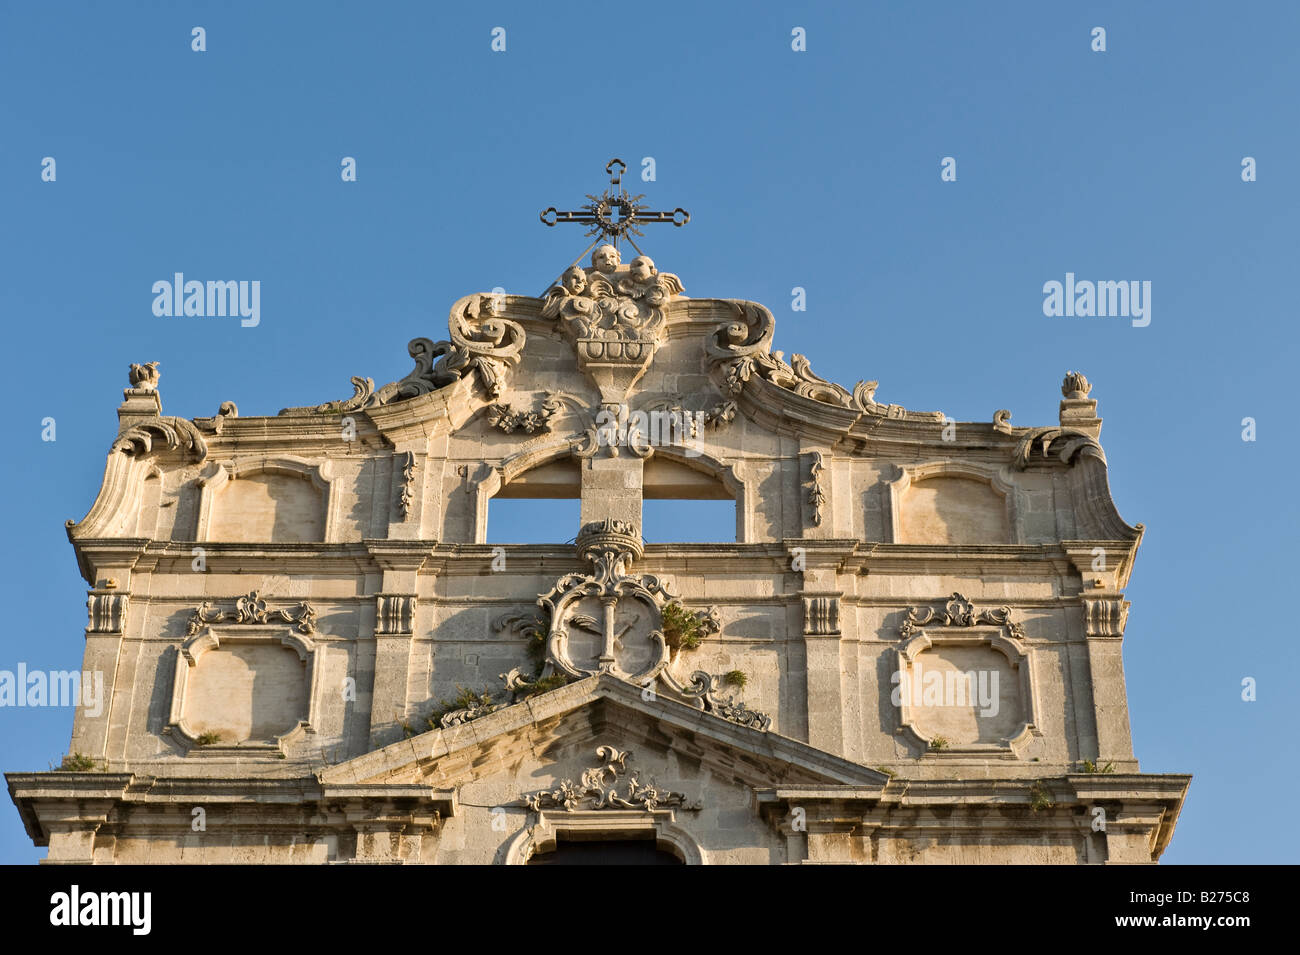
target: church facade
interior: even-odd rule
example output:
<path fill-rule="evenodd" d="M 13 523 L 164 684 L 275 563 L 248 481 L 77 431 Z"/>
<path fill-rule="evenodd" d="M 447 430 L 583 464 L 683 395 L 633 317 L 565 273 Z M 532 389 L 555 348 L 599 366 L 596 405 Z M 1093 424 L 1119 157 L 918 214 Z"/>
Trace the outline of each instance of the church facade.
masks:
<path fill-rule="evenodd" d="M 1006 411 L 972 423 L 877 402 L 875 381 L 847 389 L 815 375 L 804 356 L 774 351 L 775 318 L 754 301 L 687 298 L 682 282 L 641 254 L 624 263 L 616 243 L 647 218 L 615 180 L 584 217 L 600 243 L 540 298 L 472 293 L 452 305 L 448 341 L 412 340 L 413 371 L 389 385 L 354 377 L 351 398 L 245 418 L 230 401 L 208 419 L 163 415 L 157 364 L 133 365 L 100 492 L 86 517 L 66 529 L 89 588 L 84 671 L 103 674 L 107 702 L 96 714 L 79 707 L 64 771 L 6 774 L 12 799 L 48 863 L 542 863 L 594 845 L 686 864 L 881 863 L 1154 863 L 1169 843 L 1191 777 L 1141 773 L 1132 748 L 1121 654 L 1128 608 L 1124 595 L 1143 530 L 1120 517 L 1110 495 L 1096 402 L 1083 375 L 1066 374 L 1057 424 L 1015 427 Z M 580 499 L 576 544 L 488 545 L 488 502 L 497 497 Z M 735 543 L 644 543 L 643 499 L 734 500 Z"/>

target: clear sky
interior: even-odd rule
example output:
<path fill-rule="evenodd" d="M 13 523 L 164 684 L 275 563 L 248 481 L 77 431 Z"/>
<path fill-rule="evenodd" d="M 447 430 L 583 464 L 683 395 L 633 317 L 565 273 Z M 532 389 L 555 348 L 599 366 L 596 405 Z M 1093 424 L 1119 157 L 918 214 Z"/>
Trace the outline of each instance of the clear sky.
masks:
<path fill-rule="evenodd" d="M 1127 597 L 1133 602 L 1124 647 L 1134 743 L 1143 771 L 1195 774 L 1167 862 L 1298 862 L 1300 834 L 1280 823 L 1299 783 L 1293 549 L 1296 543 L 1296 240 L 1300 4 L 1291 3 L 960 3 L 729 4 L 57 3 L 5 0 L 0 9 L 0 304 L 10 357 L 4 565 L 8 594 L 0 669 L 75 669 L 82 661 L 85 593 L 62 522 L 84 517 L 98 489 L 129 362 L 160 361 L 164 414 L 211 415 L 228 399 L 250 416 L 349 395 L 352 374 L 390 382 L 409 371 L 408 339 L 445 337 L 448 306 L 468 291 L 541 292 L 586 243 L 577 227 L 543 228 L 541 208 L 571 208 L 604 185 L 603 164 L 618 155 L 655 208 L 689 208 L 687 228 L 651 227 L 643 247 L 693 295 L 761 300 L 777 315 L 777 348 L 807 354 L 818 374 L 846 385 L 878 378 L 877 400 L 981 422 L 1007 407 L 1015 425 L 1054 425 L 1065 371 L 1087 373 L 1100 404 L 1113 493 L 1124 518 L 1147 528 Z M 151 285 L 179 271 L 193 278 L 261 281 L 260 321 L 155 317 Z M 1044 316 L 1043 284 L 1076 278 L 1151 282 L 1151 321 Z M 0 768 L 46 769 L 67 751 L 72 710 L 0 708 Z M 11 803 L 0 801 L 0 861 L 36 860 Z M 642 157 L 654 157 L 657 181 L 639 182 Z M 356 158 L 357 182 L 341 181 L 342 157 Z M 956 159 L 956 182 L 940 181 L 943 157 Z M 1242 158 L 1256 159 L 1257 182 L 1242 181 Z M 806 289 L 807 311 L 791 310 L 793 287 Z M 206 52 L 191 50 L 193 27 L 206 29 Z M 1257 441 L 1242 441 L 1243 418 L 1256 419 Z M 1257 701 L 1241 700 L 1244 678 L 1257 680 Z M 492 51 L 492 28 L 505 27 L 505 52 Z M 1095 26 L 1106 28 L 1106 52 L 1092 51 Z M 806 51 L 792 51 L 793 28 L 806 30 Z M 43 158 L 54 157 L 56 181 L 42 181 Z M 56 419 L 55 441 L 42 441 L 44 418 Z"/>

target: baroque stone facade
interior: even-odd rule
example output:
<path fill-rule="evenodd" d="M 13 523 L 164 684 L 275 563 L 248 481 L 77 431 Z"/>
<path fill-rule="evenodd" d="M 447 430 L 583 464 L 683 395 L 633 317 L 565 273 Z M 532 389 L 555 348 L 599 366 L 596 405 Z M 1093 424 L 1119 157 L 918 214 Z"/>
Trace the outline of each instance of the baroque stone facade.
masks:
<path fill-rule="evenodd" d="M 1083 375 L 1066 376 L 1058 426 L 1017 428 L 1002 411 L 986 422 L 958 422 L 876 401 L 876 381 L 847 389 L 816 376 L 805 357 L 774 351 L 774 316 L 757 302 L 686 298 L 682 282 L 642 255 L 627 264 L 606 244 L 540 298 L 474 293 L 451 307 L 449 341 L 412 340 L 413 371 L 389 385 L 354 377 L 352 397 L 246 418 L 229 401 L 210 419 L 163 416 L 157 362 L 132 367 L 101 489 L 87 516 L 67 529 L 89 589 L 84 670 L 103 672 L 109 702 L 97 716 L 78 710 L 70 750 L 95 760 L 93 771 L 7 774 L 11 796 L 48 862 L 302 862 L 517 863 L 579 839 L 643 839 L 687 863 L 1153 863 L 1169 843 L 1190 777 L 1141 773 L 1132 750 L 1121 651 L 1128 606 L 1123 595 L 1143 531 L 1119 517 L 1109 491 L 1096 402 Z M 487 503 L 495 496 L 580 498 L 577 546 L 486 544 Z M 736 503 L 735 544 L 644 544 L 642 498 L 728 498 Z"/>

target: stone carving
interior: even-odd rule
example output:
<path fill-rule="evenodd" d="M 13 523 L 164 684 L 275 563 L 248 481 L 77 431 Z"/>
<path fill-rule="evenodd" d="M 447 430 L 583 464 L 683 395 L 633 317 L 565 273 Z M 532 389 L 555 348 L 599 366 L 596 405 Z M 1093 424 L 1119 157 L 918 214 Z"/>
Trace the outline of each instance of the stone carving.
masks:
<path fill-rule="evenodd" d="M 113 593 L 91 592 L 87 600 L 88 620 L 87 633 L 122 633 L 129 604 L 129 593 Z"/>
<path fill-rule="evenodd" d="M 221 403 L 217 415 L 210 417 L 200 417 L 193 419 L 194 423 L 199 429 L 220 435 L 227 419 L 237 418 L 239 414 L 237 406 L 233 401 L 226 401 Z"/>
<path fill-rule="evenodd" d="M 625 763 L 632 753 L 601 745 L 596 751 L 596 758 L 602 765 L 585 771 L 578 782 L 565 778 L 552 790 L 544 790 L 523 796 L 521 803 L 531 810 L 560 809 L 569 812 L 581 810 L 631 809 L 652 812 L 658 809 L 677 808 L 696 812 L 702 807 L 697 803 L 692 803 L 683 793 L 658 789 L 651 784 L 642 782 L 637 771 L 628 772 Z"/>
<path fill-rule="evenodd" d="M 402 481 L 398 498 L 398 507 L 399 515 L 405 520 L 411 511 L 414 499 L 414 479 L 416 471 L 415 455 L 413 451 L 405 451 L 398 458 L 401 462 L 401 471 Z"/>
<path fill-rule="evenodd" d="M 813 511 L 812 522 L 816 527 L 822 523 L 822 511 L 828 500 L 821 483 L 821 474 L 825 471 L 822 452 L 811 452 L 810 480 L 803 485 L 809 489 L 808 502 Z"/>
<path fill-rule="evenodd" d="M 1064 398 L 1074 400 L 1087 398 L 1092 387 L 1085 376 L 1070 370 L 1064 378 L 1061 389 Z"/>
<path fill-rule="evenodd" d="M 1013 463 L 1017 470 L 1024 470 L 1034 464 L 1050 463 L 1053 458 L 1064 464 L 1071 464 L 1079 454 L 1086 452 L 1093 453 L 1105 464 L 1104 453 L 1096 439 L 1089 434 L 1076 429 L 1049 426 L 1029 430 L 1021 439 L 1013 454 Z"/>
<path fill-rule="evenodd" d="M 626 522 L 610 519 L 585 525 L 576 537 L 579 555 L 593 564 L 591 574 L 569 574 L 561 578 L 552 590 L 537 600 L 551 622 L 546 644 L 546 667 L 577 679 L 604 671 L 641 686 L 655 679 L 669 663 L 669 651 L 663 631 L 662 606 L 674 597 L 662 582 L 652 575 L 630 575 L 630 564 L 644 552 L 637 528 Z"/>
<path fill-rule="evenodd" d="M 373 379 L 351 376 L 351 381 L 354 391 L 351 398 L 329 401 L 313 406 L 301 406 L 282 409 L 278 415 L 285 415 L 309 413 L 320 414 L 342 414 L 363 409 L 375 402 L 375 389 Z"/>
<path fill-rule="evenodd" d="M 681 690 L 686 697 L 700 700 L 704 710 L 741 725 L 765 732 L 771 727 L 771 717 L 751 709 L 732 695 L 723 695 L 718 692 L 718 688 L 725 678 L 719 675 L 712 675 L 702 670 L 697 670 L 692 673 L 691 681 Z"/>
<path fill-rule="evenodd" d="M 1089 637 L 1122 637 L 1126 626 L 1129 603 L 1121 598 L 1104 598 L 1100 599 L 1083 599 L 1086 632 Z"/>
<path fill-rule="evenodd" d="M 413 633 L 414 616 L 416 605 L 416 597 L 412 595 L 378 594 L 377 599 L 376 634 L 384 635 L 401 634 Z"/>
<path fill-rule="evenodd" d="M 405 378 L 376 389 L 371 378 L 352 377 L 354 395 L 350 398 L 317 405 L 282 409 L 280 415 L 310 413 L 345 413 L 413 398 L 453 384 L 466 376 L 474 375 L 491 398 L 499 397 L 504 387 L 506 372 L 517 364 L 526 339 L 525 330 L 517 323 L 498 316 L 504 296 L 488 294 L 474 294 L 462 298 L 453 305 L 449 320 L 450 341 L 433 341 L 427 338 L 415 338 L 408 345 L 408 352 L 417 365 Z"/>
<path fill-rule="evenodd" d="M 187 626 L 187 636 L 195 636 L 205 624 L 222 623 L 245 624 L 268 624 L 280 622 L 294 624 L 297 632 L 304 634 L 314 634 L 316 613 L 308 603 L 302 601 L 290 610 L 269 610 L 265 600 L 255 589 L 247 595 L 236 598 L 234 611 L 222 611 L 206 601 L 193 611 Z"/>
<path fill-rule="evenodd" d="M 521 429 L 528 434 L 539 432 L 550 432 L 552 425 L 552 421 L 563 409 L 563 405 L 554 395 L 548 394 L 543 400 L 539 411 L 517 411 L 507 404 L 491 404 L 487 410 L 487 420 L 490 426 L 509 434 Z"/>
<path fill-rule="evenodd" d="M 132 389 L 139 391 L 156 391 L 159 383 L 159 362 L 154 361 L 142 364 L 131 363 L 129 367 L 129 381 Z"/>
<path fill-rule="evenodd" d="M 485 701 L 481 699 L 471 705 L 445 714 L 438 719 L 439 727 L 443 729 L 461 725 L 490 714 L 504 708 L 509 704 L 502 702 Z"/>
<path fill-rule="evenodd" d="M 129 456 L 143 456 L 154 451 L 156 442 L 160 440 L 162 445 L 155 450 L 183 449 L 195 463 L 203 461 L 207 455 L 206 442 L 196 426 L 188 420 L 183 418 L 166 416 L 149 419 L 134 424 L 121 431 L 111 447 L 110 451 L 120 451 Z"/>
<path fill-rule="evenodd" d="M 785 362 L 783 352 L 770 350 L 776 322 L 770 311 L 763 306 L 752 302 L 731 302 L 738 315 L 735 320 L 719 324 L 706 342 L 706 348 L 712 363 L 723 365 L 725 386 L 730 396 L 738 395 L 749 380 L 756 376 L 801 396 L 843 407 L 852 407 L 852 398 L 845 389 L 814 374 L 807 357 L 794 353 L 789 364 Z"/>
<path fill-rule="evenodd" d="M 476 294 L 461 298 L 453 305 L 449 321 L 450 341 L 433 342 L 419 337 L 409 344 L 408 350 L 417 367 L 401 381 L 387 385 L 376 393 L 376 403 L 383 404 L 418 396 L 448 385 L 468 375 L 476 375 L 489 397 L 498 398 L 504 387 L 506 372 L 518 363 L 526 338 L 523 328 L 515 322 L 497 316 L 504 297 L 490 294 Z"/>
<path fill-rule="evenodd" d="M 808 635 L 831 635 L 840 633 L 840 602 L 838 597 L 804 597 L 803 601 L 804 609 L 804 633 Z"/>
<path fill-rule="evenodd" d="M 602 245 L 593 252 L 590 269 L 584 270 L 576 264 L 567 269 L 559 282 L 546 292 L 541 316 L 562 322 L 566 334 L 574 345 L 580 368 L 600 391 L 602 405 L 609 407 L 623 402 L 634 384 L 644 373 L 664 336 L 666 305 L 684 291 L 678 276 L 659 271 L 647 256 L 638 256 L 628 268 L 619 264 L 619 252 L 611 245 Z"/>
<path fill-rule="evenodd" d="M 1005 628 L 1011 636 L 1022 639 L 1026 638 L 1023 625 L 1011 620 L 1011 609 L 1005 606 L 976 614 L 972 603 L 959 593 L 953 593 L 942 611 L 937 612 L 932 608 L 908 608 L 906 619 L 900 628 L 901 636 L 908 639 L 927 626 L 952 627 L 973 627 L 979 625 L 991 625 Z"/>
<path fill-rule="evenodd" d="M 876 380 L 871 381 L 859 381 L 853 391 L 853 403 L 861 410 L 870 415 L 893 419 L 902 419 L 914 421 L 941 422 L 945 420 L 943 412 L 920 412 L 910 411 L 897 404 L 880 404 L 875 401 L 874 394 L 879 385 Z"/>
<path fill-rule="evenodd" d="M 564 320 L 567 333 L 579 344 L 579 353 L 597 357 L 626 353 L 631 361 L 640 356 L 641 349 L 598 346 L 597 342 L 649 343 L 658 341 L 665 321 L 664 306 L 685 291 L 677 275 L 659 271 L 649 256 L 639 256 L 626 268 L 620 267 L 618 250 L 610 245 L 602 245 L 593 252 L 590 269 L 584 270 L 576 264 L 567 269 L 558 283 L 545 293 L 542 317 Z"/>

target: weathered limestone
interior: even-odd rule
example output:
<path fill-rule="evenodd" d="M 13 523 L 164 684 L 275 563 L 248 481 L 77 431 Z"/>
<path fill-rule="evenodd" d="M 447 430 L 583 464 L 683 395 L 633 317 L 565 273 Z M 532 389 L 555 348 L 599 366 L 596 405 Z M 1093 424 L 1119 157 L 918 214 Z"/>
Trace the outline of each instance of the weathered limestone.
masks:
<path fill-rule="evenodd" d="M 540 298 L 476 293 L 453 304 L 448 341 L 411 341 L 412 373 L 385 386 L 357 376 L 351 398 L 245 417 L 228 401 L 213 418 L 163 417 L 157 363 L 133 366 L 98 499 L 68 533 L 88 588 L 85 669 L 105 675 L 102 711 L 78 710 L 69 751 L 94 760 L 93 771 L 8 774 L 9 788 L 30 834 L 54 862 L 517 863 L 581 839 L 643 837 L 690 863 L 1153 863 L 1168 844 L 1190 777 L 1141 774 L 1132 749 L 1121 654 L 1129 606 L 1123 595 L 1142 534 L 1114 510 L 1091 387 L 1081 374 L 1066 376 L 1059 427 L 1017 428 L 1001 410 L 991 422 L 960 422 L 875 401 L 876 381 L 847 389 L 814 375 L 806 358 L 773 350 L 775 319 L 757 302 L 685 298 L 681 281 L 642 255 L 627 263 L 605 245 Z M 577 545 L 486 545 L 488 501 L 495 497 L 580 497 Z M 644 544 L 643 498 L 727 498 L 737 503 L 735 544 Z"/>

